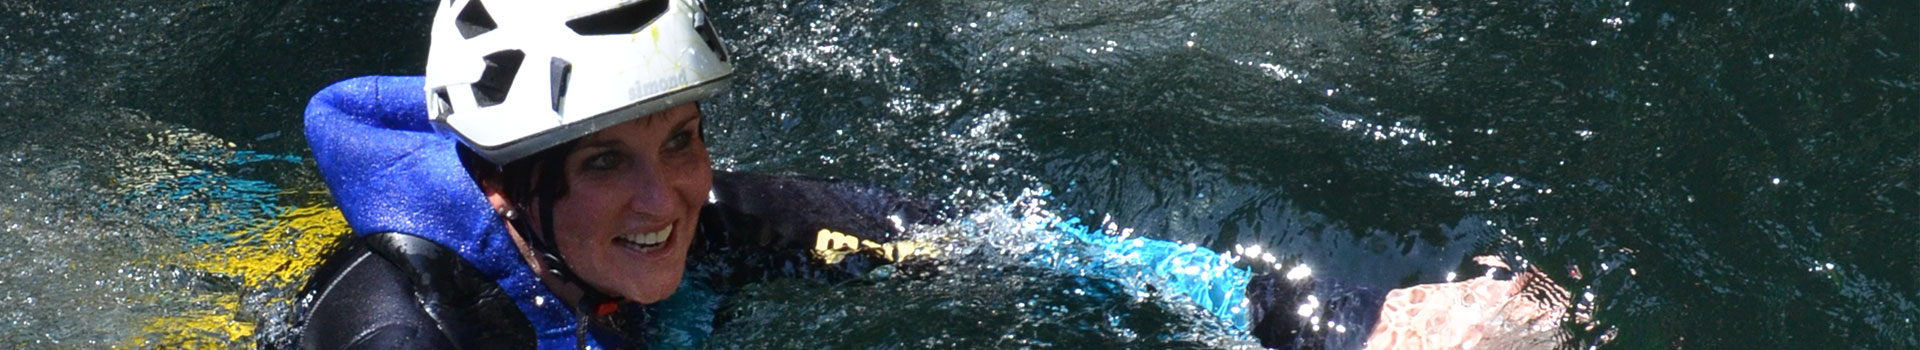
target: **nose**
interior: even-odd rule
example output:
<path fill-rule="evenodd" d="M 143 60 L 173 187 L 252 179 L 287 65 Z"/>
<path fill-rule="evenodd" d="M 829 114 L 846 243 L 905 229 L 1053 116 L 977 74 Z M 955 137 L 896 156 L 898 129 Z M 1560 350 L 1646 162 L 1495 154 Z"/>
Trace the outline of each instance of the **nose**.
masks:
<path fill-rule="evenodd" d="M 637 163 L 641 166 L 634 167 L 628 183 L 632 190 L 628 204 L 631 210 L 648 218 L 666 218 L 677 217 L 674 212 L 679 206 L 674 203 L 676 199 L 672 192 L 673 179 L 667 178 L 671 172 L 665 170 L 658 158 L 642 156 Z"/>

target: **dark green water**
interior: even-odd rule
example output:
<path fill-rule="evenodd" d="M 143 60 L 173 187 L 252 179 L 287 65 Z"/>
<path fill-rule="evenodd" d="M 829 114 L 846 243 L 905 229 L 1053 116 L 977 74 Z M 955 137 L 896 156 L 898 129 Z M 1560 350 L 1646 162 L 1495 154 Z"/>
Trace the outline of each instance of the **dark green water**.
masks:
<path fill-rule="evenodd" d="M 1585 302 L 1576 312 L 1594 320 L 1567 324 L 1576 344 L 1618 348 L 1920 348 L 1920 140 L 1920 3 L 1905 1 L 1013 1 L 881 0 L 754 2 L 720 0 L 710 4 L 744 74 L 731 94 L 707 105 L 713 152 L 722 168 L 857 178 L 978 208 L 1005 204 L 1024 189 L 1050 188 L 1062 213 L 1110 221 L 1144 236 L 1195 243 L 1220 251 L 1254 243 L 1315 266 L 1316 277 L 1385 288 L 1443 281 L 1470 254 L 1496 254 L 1540 268 Z M 194 1 L 5 1 L 0 10 L 0 115 L 16 126 L 0 153 L 16 159 L 1 173 L 18 199 L 0 203 L 10 228 L 0 242 L 0 260 L 29 267 L 3 277 L 4 298 L 21 309 L 0 308 L 8 344 L 60 337 L 111 342 L 116 323 L 51 323 L 63 289 L 15 287 L 142 281 L 112 300 L 144 302 L 137 293 L 188 294 L 213 287 L 163 276 L 166 271 L 72 273 L 58 268 L 137 259 L 150 251 L 50 249 L 59 243 L 118 242 L 109 217 L 52 220 L 27 208 L 94 208 L 117 197 L 85 179 L 100 157 L 70 143 L 143 134 L 125 115 L 216 136 L 241 149 L 303 154 L 298 115 L 308 95 L 333 81 L 361 74 L 418 74 L 431 4 L 422 2 Z M 747 348 L 810 335 L 790 344 L 1114 347 L 1210 346 L 1215 331 L 1165 302 L 1075 298 L 1060 291 L 1103 287 L 1067 277 L 996 285 L 984 272 L 918 284 L 892 282 L 835 288 L 790 283 L 758 287 L 735 310 L 730 346 Z M 234 170 L 288 188 L 314 187 L 312 170 Z M 950 321 L 970 314 L 999 323 L 1033 321 L 1012 342 L 998 342 L 1008 328 Z M 836 315 L 860 316 L 836 336 L 813 336 Z M 856 308 L 873 302 L 936 311 L 892 313 Z M 130 234 L 138 243 L 169 247 L 171 234 Z M 1034 300 L 1072 310 L 1019 309 Z M 1082 310 L 1113 310 L 1132 316 L 1115 320 Z M 981 295 L 970 304 L 938 304 L 961 295 Z M 947 332 L 904 329 L 931 321 Z"/>

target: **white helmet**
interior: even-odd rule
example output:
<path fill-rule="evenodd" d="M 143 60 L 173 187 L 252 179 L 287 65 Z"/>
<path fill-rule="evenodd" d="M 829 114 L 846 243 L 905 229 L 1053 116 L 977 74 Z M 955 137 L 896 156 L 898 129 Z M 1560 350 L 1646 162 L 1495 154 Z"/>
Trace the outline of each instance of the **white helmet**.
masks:
<path fill-rule="evenodd" d="M 497 164 L 504 164 L 607 127 L 716 95 L 731 81 L 733 68 L 722 44 L 709 23 L 701 0 L 605 0 L 581 1 L 482 0 L 445 0 L 434 18 L 425 78 L 429 117 L 436 130 L 454 136 L 478 154 Z"/>

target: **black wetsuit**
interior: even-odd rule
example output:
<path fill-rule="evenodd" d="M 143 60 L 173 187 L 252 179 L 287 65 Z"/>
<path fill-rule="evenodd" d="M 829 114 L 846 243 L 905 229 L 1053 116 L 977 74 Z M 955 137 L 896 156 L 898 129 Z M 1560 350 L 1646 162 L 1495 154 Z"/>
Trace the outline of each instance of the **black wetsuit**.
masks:
<path fill-rule="evenodd" d="M 355 236 L 329 256 L 304 288 L 297 327 L 299 349 L 457 349 L 536 348 L 533 326 L 500 287 L 447 247 L 406 233 L 379 233 Z M 714 203 L 702 206 L 700 230 L 689 254 L 689 266 L 701 259 L 720 260 L 727 269 L 705 277 L 719 284 L 736 284 L 771 278 L 797 277 L 835 280 L 855 277 L 883 261 L 869 255 L 856 255 L 829 265 L 811 258 L 817 231 L 826 228 L 878 242 L 888 242 L 900 237 L 902 225 L 934 223 L 937 209 L 926 202 L 903 198 L 876 188 L 839 181 L 739 173 L 714 174 Z M 629 348 L 644 344 L 638 334 L 600 336 L 602 332 L 635 333 L 630 327 L 626 330 L 594 329 L 601 344 L 626 344 Z M 631 313 L 646 314 L 639 307 L 623 307 L 621 313 Z"/>

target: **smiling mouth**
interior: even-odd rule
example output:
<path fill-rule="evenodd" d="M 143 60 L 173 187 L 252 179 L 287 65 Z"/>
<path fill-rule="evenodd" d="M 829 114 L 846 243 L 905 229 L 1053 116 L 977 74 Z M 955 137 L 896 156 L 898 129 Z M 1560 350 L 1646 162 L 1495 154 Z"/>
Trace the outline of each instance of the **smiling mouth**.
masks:
<path fill-rule="evenodd" d="M 653 232 L 628 234 L 616 237 L 615 241 L 618 243 L 639 251 L 643 253 L 652 251 L 664 247 L 669 239 L 675 225 L 669 224 L 660 230 Z"/>

